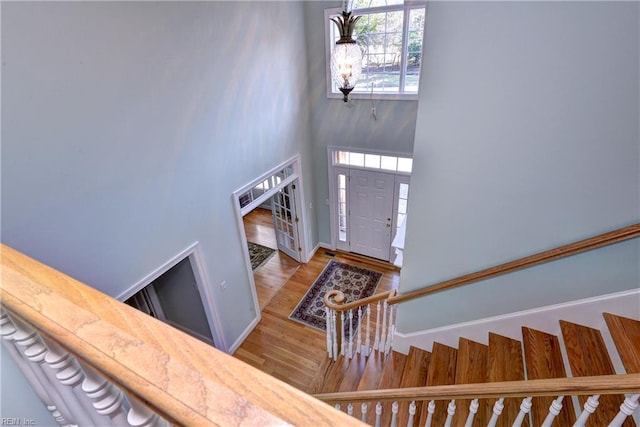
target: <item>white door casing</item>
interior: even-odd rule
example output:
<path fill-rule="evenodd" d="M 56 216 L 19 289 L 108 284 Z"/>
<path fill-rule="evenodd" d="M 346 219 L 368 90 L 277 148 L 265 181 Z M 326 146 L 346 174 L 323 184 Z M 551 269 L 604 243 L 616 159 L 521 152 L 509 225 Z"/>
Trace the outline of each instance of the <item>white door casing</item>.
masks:
<path fill-rule="evenodd" d="M 278 249 L 297 261 L 301 261 L 300 253 L 298 225 L 299 221 L 296 210 L 296 201 L 295 196 L 296 186 L 294 182 L 279 190 L 272 198 L 272 214 Z"/>
<path fill-rule="evenodd" d="M 395 185 L 395 178 L 394 174 L 364 170 L 351 169 L 349 184 L 349 233 L 350 247 L 352 252 L 372 257 L 386 261 L 390 260 L 390 246 L 392 235 L 393 212 Z"/>

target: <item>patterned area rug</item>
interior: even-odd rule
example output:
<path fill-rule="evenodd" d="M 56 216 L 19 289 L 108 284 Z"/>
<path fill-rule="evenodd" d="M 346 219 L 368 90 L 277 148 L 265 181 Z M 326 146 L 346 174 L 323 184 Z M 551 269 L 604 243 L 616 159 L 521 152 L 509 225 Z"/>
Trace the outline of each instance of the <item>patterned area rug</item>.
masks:
<path fill-rule="evenodd" d="M 255 270 L 264 264 L 275 254 L 275 250 L 252 242 L 247 242 L 248 245 L 252 270 Z"/>
<path fill-rule="evenodd" d="M 289 318 L 322 331 L 326 331 L 326 319 L 323 298 L 326 292 L 333 289 L 341 290 L 345 295 L 345 303 L 370 296 L 374 293 L 382 277 L 382 273 L 351 265 L 331 260 L 290 315 Z M 354 315 L 354 324 L 357 324 L 357 311 Z"/>

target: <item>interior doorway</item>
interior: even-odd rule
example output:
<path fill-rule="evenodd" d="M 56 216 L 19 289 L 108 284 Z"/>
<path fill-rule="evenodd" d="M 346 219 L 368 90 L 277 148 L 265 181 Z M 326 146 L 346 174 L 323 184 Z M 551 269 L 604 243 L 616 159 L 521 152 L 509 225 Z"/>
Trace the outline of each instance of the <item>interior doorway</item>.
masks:
<path fill-rule="evenodd" d="M 271 210 L 271 215 L 278 253 L 278 257 L 283 260 L 286 253 L 295 263 L 306 263 L 310 257 L 307 246 L 306 229 L 306 215 L 300 158 L 298 154 L 291 159 L 270 170 L 233 193 L 233 201 L 239 228 L 241 241 L 247 246 L 245 252 L 246 264 L 251 283 L 257 324 L 261 317 L 261 311 L 273 295 L 262 298 L 258 297 L 258 284 L 252 266 L 245 221 L 245 217 L 257 208 L 262 208 L 266 202 Z M 277 284 L 278 289 L 286 282 L 287 278 Z M 275 273 L 271 278 L 278 277 Z"/>
<path fill-rule="evenodd" d="M 124 300 L 125 303 L 182 331 L 213 346 L 224 350 L 224 344 L 219 341 L 218 320 L 215 314 L 215 306 L 207 293 L 208 286 L 198 261 L 199 257 L 194 244 L 187 250 L 168 262 L 144 281 L 138 291 Z"/>
<path fill-rule="evenodd" d="M 278 246 L 272 210 L 270 203 L 254 209 L 243 217 L 243 221 L 247 244 L 253 243 L 273 250 L 272 254 L 264 261 L 258 261 L 252 264 L 254 281 L 261 312 L 276 294 L 298 269 L 301 264 L 297 261 L 282 251 L 278 250 Z"/>

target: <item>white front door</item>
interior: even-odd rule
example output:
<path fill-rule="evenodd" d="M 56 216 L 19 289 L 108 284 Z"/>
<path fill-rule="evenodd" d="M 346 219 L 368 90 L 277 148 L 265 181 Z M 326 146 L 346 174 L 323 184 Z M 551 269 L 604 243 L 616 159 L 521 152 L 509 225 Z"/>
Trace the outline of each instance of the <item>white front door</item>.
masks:
<path fill-rule="evenodd" d="M 272 197 L 272 213 L 278 250 L 283 252 L 295 260 L 299 262 L 301 261 L 300 253 L 301 249 L 299 245 L 298 234 L 298 226 L 299 220 L 296 211 L 296 205 L 295 194 L 296 184 L 292 183 L 281 189 Z"/>
<path fill-rule="evenodd" d="M 390 260 L 390 246 L 392 235 L 392 219 L 395 175 L 386 173 L 352 169 L 350 173 L 349 194 L 349 202 L 350 214 L 349 218 L 350 246 L 352 252 L 372 257 L 386 261 Z"/>

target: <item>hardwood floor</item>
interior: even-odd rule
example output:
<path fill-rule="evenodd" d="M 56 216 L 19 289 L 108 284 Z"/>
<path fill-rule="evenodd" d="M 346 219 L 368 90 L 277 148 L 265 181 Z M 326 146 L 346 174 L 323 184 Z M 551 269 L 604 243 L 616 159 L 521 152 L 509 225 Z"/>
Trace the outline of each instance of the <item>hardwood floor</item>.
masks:
<path fill-rule="evenodd" d="M 288 319 L 288 317 L 308 289 L 331 259 L 376 270 L 382 272 L 383 276 L 376 292 L 398 288 L 400 272 L 390 264 L 378 262 L 362 257 L 339 253 L 331 257 L 328 252 L 320 248 L 309 263 L 300 265 L 291 277 L 275 294 L 262 311 L 262 320 L 235 353 L 235 357 L 305 392 L 312 392 L 317 375 L 323 375 L 323 365 L 327 360 L 325 333 Z M 275 275 L 272 280 L 279 281 Z M 270 279 L 266 274 L 264 280 Z"/>
<path fill-rule="evenodd" d="M 256 287 L 260 309 L 263 310 L 280 289 L 291 277 L 296 271 L 301 264 L 287 255 L 277 250 L 277 245 L 271 211 L 257 207 L 243 218 L 246 236 L 248 241 L 262 245 L 276 250 L 276 253 L 263 265 L 254 271 L 254 280 Z"/>

